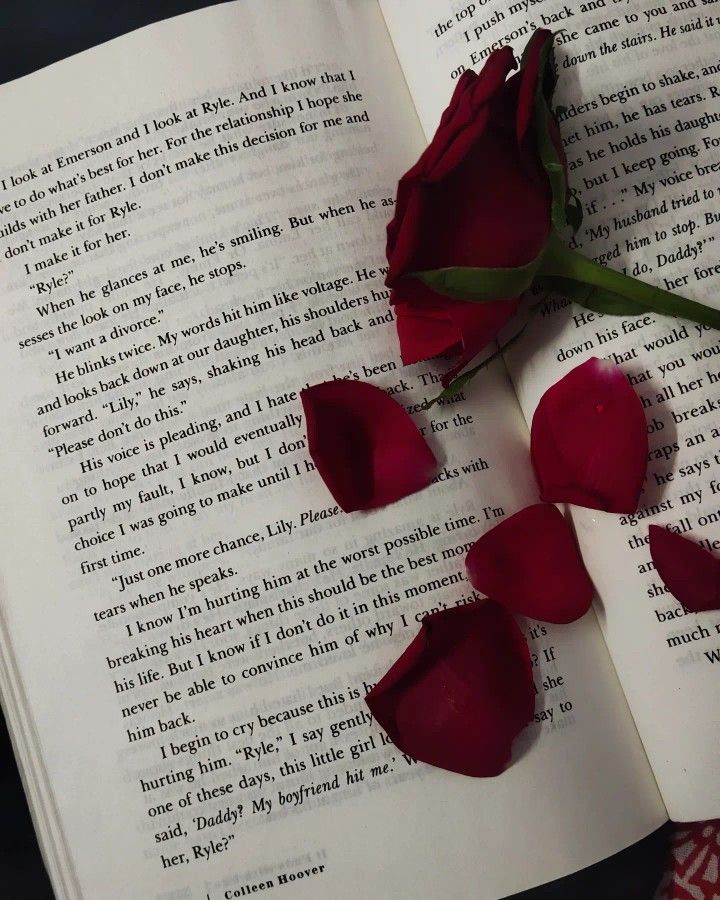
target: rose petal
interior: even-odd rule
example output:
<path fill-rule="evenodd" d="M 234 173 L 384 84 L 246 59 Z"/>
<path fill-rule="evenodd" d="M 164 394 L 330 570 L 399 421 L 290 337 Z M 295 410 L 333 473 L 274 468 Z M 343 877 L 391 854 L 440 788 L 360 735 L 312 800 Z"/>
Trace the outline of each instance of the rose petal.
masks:
<path fill-rule="evenodd" d="M 380 389 L 361 381 L 335 380 L 313 386 L 300 391 L 306 419 L 309 453 L 317 469 L 339 506 L 346 512 L 385 506 L 427 486 L 436 474 L 437 464 L 435 457 L 405 409 Z"/>
<path fill-rule="evenodd" d="M 461 354 L 450 371 L 443 376 L 442 382 L 446 386 L 458 372 L 471 362 L 495 337 L 516 312 L 520 298 L 475 304 L 447 298 L 438 299 L 434 292 L 421 283 L 412 284 L 400 282 L 392 292 L 397 320 L 397 328 L 403 362 L 407 365 L 422 360 L 449 354 Z M 404 303 L 401 298 L 413 295 L 414 303 Z"/>
<path fill-rule="evenodd" d="M 473 142 L 486 127 L 489 116 L 489 108 L 485 106 L 502 90 L 508 73 L 517 65 L 510 47 L 505 47 L 493 52 L 488 58 L 482 70 L 463 95 L 459 99 L 452 117 L 447 119 L 447 124 L 452 126 L 453 135 L 441 150 L 433 154 L 433 165 L 425 172 L 425 182 L 432 183 L 441 180 L 463 161 L 472 147 Z"/>
<path fill-rule="evenodd" d="M 387 227 L 386 253 L 389 264 L 389 270 L 386 280 L 388 287 L 396 277 L 395 273 L 404 268 L 407 260 L 407 245 L 412 235 L 403 235 L 401 226 L 407 215 L 412 223 L 418 216 L 418 211 L 408 208 L 422 199 L 415 195 L 414 186 L 433 166 L 440 159 L 448 144 L 453 141 L 457 127 L 463 127 L 470 114 L 468 110 L 463 109 L 461 121 L 455 122 L 463 97 L 470 89 L 479 76 L 471 70 L 466 70 L 456 86 L 449 105 L 442 115 L 438 128 L 432 141 L 412 167 L 399 181 L 394 215 Z"/>
<path fill-rule="evenodd" d="M 494 776 L 503 771 L 510 757 L 513 740 L 534 715 L 535 695 L 530 656 L 525 639 L 511 615 L 491 600 L 442 611 L 424 617 L 420 632 L 402 655 L 365 699 L 372 714 L 402 752 L 432 765 L 470 776 Z"/>
<path fill-rule="evenodd" d="M 394 217 L 387 227 L 387 256 L 390 266 L 386 284 L 391 285 L 399 271 L 404 268 L 405 257 L 402 248 L 396 246 L 411 198 L 413 185 L 429 176 L 459 134 L 473 122 L 477 110 L 498 88 L 504 81 L 508 73 L 516 64 L 510 47 L 505 47 L 492 53 L 480 73 L 466 70 L 458 81 L 448 106 L 443 113 L 437 130 L 431 142 L 417 161 L 399 181 Z M 455 151 L 453 157 L 458 161 L 462 158 Z M 413 213 L 409 218 L 412 223 L 417 214 Z"/>
<path fill-rule="evenodd" d="M 402 258 L 391 260 L 397 275 L 452 266 L 487 267 L 519 267 L 534 259 L 547 242 L 550 229 L 550 191 L 546 176 L 538 167 L 534 171 L 529 168 L 513 134 L 490 126 L 485 130 L 485 115 L 479 115 L 474 125 L 467 129 L 468 137 L 473 139 L 472 149 L 458 166 L 439 183 L 414 185 L 413 193 L 423 198 L 408 205 L 400 233 L 402 237 Z"/>
<path fill-rule="evenodd" d="M 621 370 L 610 361 L 592 358 L 570 372 L 543 395 L 533 417 L 531 433 L 531 457 L 541 489 L 541 499 L 551 502 L 569 502 L 586 507 L 620 513 L 630 513 L 636 510 L 646 471 L 648 450 L 647 429 L 642 404 Z"/>
<path fill-rule="evenodd" d="M 477 590 L 489 596 L 512 612 L 552 623 L 569 623 L 583 616 L 591 606 L 593 587 L 586 571 L 570 528 L 561 512 L 552 504 L 537 504 L 524 509 L 505 520 L 479 538 L 466 555 L 466 565 L 470 581 Z"/>
<path fill-rule="evenodd" d="M 692 612 L 698 612 L 720 609 L 720 559 L 696 543 L 681 535 L 655 525 L 649 525 L 649 532 L 651 556 L 659 576 L 678 602 Z"/>
<path fill-rule="evenodd" d="M 397 318 L 396 323 L 400 346 L 402 360 L 405 365 L 447 354 L 458 352 L 462 344 L 462 336 L 459 330 L 449 318 L 439 313 L 422 310 L 418 312 L 409 304 L 399 304 L 395 309 Z"/>
<path fill-rule="evenodd" d="M 386 249 L 389 267 L 386 283 L 392 287 L 408 272 L 455 266 L 520 266 L 535 258 L 547 240 L 550 227 L 549 184 L 539 165 L 528 167 L 524 152 L 518 147 L 514 129 L 505 126 L 509 114 L 514 119 L 514 109 L 505 108 L 515 101 L 504 94 L 505 77 L 516 64 L 509 46 L 493 53 L 476 79 L 468 77 L 454 95 L 434 139 L 418 161 L 403 177 L 398 187 L 395 215 L 388 228 Z"/>

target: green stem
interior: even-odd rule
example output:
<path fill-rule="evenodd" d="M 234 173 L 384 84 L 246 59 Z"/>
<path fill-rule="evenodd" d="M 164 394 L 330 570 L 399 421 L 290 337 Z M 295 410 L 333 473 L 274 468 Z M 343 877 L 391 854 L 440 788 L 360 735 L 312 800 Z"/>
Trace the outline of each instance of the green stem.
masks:
<path fill-rule="evenodd" d="M 654 286 L 594 262 L 568 247 L 556 234 L 550 240 L 537 277 L 559 277 L 594 286 L 625 297 L 646 308 L 663 314 L 685 318 L 720 329 L 720 311 Z"/>

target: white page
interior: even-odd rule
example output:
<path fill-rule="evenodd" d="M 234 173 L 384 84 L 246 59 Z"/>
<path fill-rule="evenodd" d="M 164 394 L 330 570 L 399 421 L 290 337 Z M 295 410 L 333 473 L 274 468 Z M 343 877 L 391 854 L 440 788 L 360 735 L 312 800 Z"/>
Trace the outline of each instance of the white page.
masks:
<path fill-rule="evenodd" d="M 720 815 L 720 782 L 717 755 L 720 646 L 718 613 L 672 617 L 682 610 L 648 566 L 647 529 L 649 522 L 676 527 L 717 550 L 720 537 L 718 427 L 718 332 L 654 315 L 626 321 L 551 301 L 520 346 L 509 354 L 509 368 L 528 422 L 544 389 L 589 355 L 607 356 L 622 364 L 643 398 L 650 428 L 651 459 L 638 522 L 623 523 L 619 517 L 573 509 L 585 556 L 602 599 L 601 619 L 611 652 L 671 817 L 683 821 Z M 559 80 L 556 101 L 570 111 L 561 125 L 570 167 L 570 183 L 581 192 L 586 217 L 578 238 L 585 254 L 717 308 L 720 280 L 718 263 L 720 168 L 720 96 L 717 71 L 718 16 L 704 6 L 673 12 L 670 4 L 652 6 L 635 1 L 582 14 L 575 10 L 556 39 Z M 457 21 L 461 5 L 437 2 L 414 4 L 388 0 L 382 4 L 426 133 L 431 134 L 452 85 L 451 71 L 471 63 L 470 57 L 519 28 L 528 16 L 503 4 L 477 5 L 473 16 Z M 548 0 L 532 12 L 536 24 L 558 27 L 548 20 L 565 6 Z M 482 25 L 504 10 L 504 19 L 485 32 Z M 454 25 L 438 38 L 433 35 L 441 20 Z M 615 19 L 619 26 L 598 32 L 602 24 Z M 518 54 L 528 38 L 512 41 Z"/>
<path fill-rule="evenodd" d="M 361 696 L 409 642 L 424 611 L 470 598 L 460 548 L 498 519 L 537 499 L 527 457 L 527 431 L 502 367 L 494 367 L 468 402 L 415 415 L 444 464 L 439 482 L 421 494 L 374 514 L 318 518 L 334 504 L 306 460 L 298 400 L 280 398 L 308 382 L 355 373 L 389 389 L 409 408 L 430 394 L 434 366 L 400 371 L 392 322 L 369 324 L 387 313 L 382 276 L 384 225 L 390 213 L 380 203 L 422 147 L 422 137 L 375 3 L 283 5 L 282 18 L 267 17 L 267 4 L 244 2 L 210 9 L 140 31 L 9 86 L 0 93 L 0 110 L 13 127 L 2 147 L 6 197 L 28 199 L 8 222 L 79 200 L 78 208 L 3 239 L 2 252 L 79 221 L 86 227 L 5 261 L 4 407 L 7 434 L 2 526 L 3 605 L 13 652 L 49 780 L 43 816 L 53 817 L 52 790 L 66 843 L 60 897 L 220 897 L 271 881 L 270 896 L 496 897 L 560 876 L 627 846 L 661 824 L 664 810 L 593 617 L 563 629 L 524 624 L 537 658 L 538 716 L 547 721 L 522 737 L 515 762 L 500 779 L 472 780 L 405 761 L 368 719 Z M 216 147 L 289 127 L 298 133 L 218 156 Z M 326 72 L 345 73 L 346 81 L 284 92 L 281 86 Z M 350 89 L 363 97 L 299 113 L 296 100 L 338 96 Z M 270 118 L 218 131 L 225 118 L 271 108 L 281 110 Z M 342 288 L 304 299 L 301 288 L 347 276 Z M 330 329 L 361 322 L 365 338 L 330 339 Z M 237 103 L 188 119 L 184 112 L 223 97 Z M 74 246 L 79 254 L 33 272 L 38 261 Z M 42 163 L 80 153 L 82 159 L 42 176 Z M 202 352 L 202 348 L 243 334 L 248 346 Z M 378 553 L 344 565 L 338 555 L 378 545 Z M 331 789 L 279 805 L 280 798 L 324 783 Z M 79 173 L 87 180 L 53 195 L 48 188 Z M 331 314 L 336 297 L 369 303 Z M 11 177 L 32 169 L 39 177 L 11 190 Z M 121 133 L 132 137 L 121 147 L 92 152 Z M 431 542 L 409 542 L 431 524 L 440 532 Z M 127 220 L 111 220 L 110 208 L 130 201 Z M 344 579 L 344 595 L 311 598 Z M 199 794 L 227 785 L 233 791 L 201 802 Z M 113 338 L 112 327 L 140 322 L 143 327 Z M 340 121 L 301 134 L 299 122 Z M 230 550 L 227 543 L 256 534 L 264 539 Z M 121 364 L 108 359 L 134 347 L 140 354 Z M 108 540 L 77 551 L 73 545 L 101 534 Z M 354 210 L 321 220 L 330 203 Z M 287 664 L 265 675 L 258 667 L 283 657 Z M 244 362 L 230 375 L 218 374 L 229 358 Z M 262 479 L 287 471 L 288 479 L 260 488 Z M 322 328 L 325 341 L 293 349 Z M 110 454 L 136 447 L 139 453 L 111 463 Z M 253 338 L 245 332 L 271 324 L 278 329 Z M 54 334 L 20 349 L 19 343 L 49 330 Z M 181 139 L 197 127 L 211 130 L 206 137 Z M 158 298 L 157 286 L 187 287 Z M 215 452 L 192 460 L 187 453 L 203 447 Z M 240 627 L 236 618 L 250 610 L 255 621 Z M 314 222 L 295 229 L 290 221 L 311 215 Z M 165 172 L 141 186 L 141 172 Z M 212 326 L 184 338 L 181 328 Z M 247 267 L 218 275 L 231 261 Z M 79 325 L 58 336 L 60 321 Z M 113 553 L 138 553 L 116 564 Z M 58 311 L 36 312 L 51 299 Z M 242 91 L 267 95 L 241 101 Z M 262 725 L 279 712 L 288 720 Z M 301 740 L 322 727 L 322 739 Z M 110 283 L 133 276 L 125 289 Z M 216 419 L 217 432 L 198 428 Z"/>

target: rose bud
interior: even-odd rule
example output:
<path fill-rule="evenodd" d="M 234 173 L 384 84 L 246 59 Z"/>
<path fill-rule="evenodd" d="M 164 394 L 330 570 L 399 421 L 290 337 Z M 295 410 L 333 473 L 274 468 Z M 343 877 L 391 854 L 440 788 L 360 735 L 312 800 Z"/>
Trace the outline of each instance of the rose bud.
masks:
<path fill-rule="evenodd" d="M 642 404 L 621 369 L 608 360 L 592 358 L 571 371 L 545 392 L 533 416 L 531 430 L 531 458 L 541 490 L 541 499 L 550 502 L 568 502 L 580 506 L 617 513 L 631 513 L 636 511 L 646 472 L 648 448 L 647 427 Z"/>
<path fill-rule="evenodd" d="M 424 616 L 421 630 L 402 655 L 365 698 L 373 715 L 399 749 L 416 759 L 444 769 L 475 777 L 497 775 L 503 771 L 509 761 L 513 740 L 533 717 L 535 701 L 531 659 L 526 641 L 510 613 L 490 600 L 450 609 Z"/>
<path fill-rule="evenodd" d="M 392 503 L 429 485 L 437 472 L 436 459 L 407 411 L 381 389 L 362 381 L 334 380 L 309 387 L 300 392 L 306 422 L 309 453 L 319 473 L 339 506 L 346 512 L 371 509 Z"/>
<path fill-rule="evenodd" d="M 546 66 L 552 33 L 540 29 L 530 41 L 522 70 L 505 80 L 517 63 L 509 46 L 492 52 L 479 75 L 467 69 L 461 77 L 430 146 L 399 182 L 395 215 L 387 230 L 388 286 L 392 288 L 390 301 L 395 307 L 402 359 L 407 364 L 442 354 L 460 357 L 443 379 L 445 385 L 488 344 L 515 313 L 520 295 L 530 282 L 510 295 L 503 291 L 480 302 L 463 302 L 468 298 L 448 296 L 412 273 L 427 275 L 450 267 L 509 268 L 528 267 L 540 254 L 550 237 L 553 199 L 551 184 L 540 157 L 536 129 L 531 128 L 539 86 L 549 100 L 553 85 Z M 546 123 L 551 142 L 563 164 L 557 174 L 565 190 L 564 158 L 557 125 L 549 110 Z"/>

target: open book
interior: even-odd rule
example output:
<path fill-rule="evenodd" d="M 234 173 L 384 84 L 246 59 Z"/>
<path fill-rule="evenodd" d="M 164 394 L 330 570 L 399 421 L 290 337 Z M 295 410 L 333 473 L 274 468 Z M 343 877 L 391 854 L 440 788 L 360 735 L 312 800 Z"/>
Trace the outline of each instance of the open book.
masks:
<path fill-rule="evenodd" d="M 235 898 L 500 897 L 582 868 L 637 841 L 664 822 L 720 816 L 720 615 L 685 615 L 651 569 L 647 523 L 673 524 L 718 548 L 720 513 L 718 426 L 720 335 L 675 319 L 602 317 L 552 297 L 505 362 L 497 361 L 454 402 L 423 412 L 421 402 L 437 393 L 441 362 L 401 368 L 384 278 L 384 236 L 397 180 L 423 150 L 462 66 L 480 66 L 492 46 L 523 46 L 533 25 L 556 27 L 564 140 L 587 217 L 577 239 L 596 256 L 710 304 L 718 304 L 720 141 L 716 6 L 709 3 L 518 2 L 239 0 L 149 27 L 0 88 L 2 315 L 2 695 L 45 858 L 58 898 Z M 623 517 L 574 508 L 570 511 L 598 596 L 595 611 L 569 627 L 524 622 L 536 671 L 537 713 L 502 777 L 475 780 L 433 769 L 401 755 L 372 721 L 362 698 L 415 634 L 424 613 L 474 599 L 464 571 L 464 552 L 485 529 L 538 498 L 528 456 L 528 423 L 544 389 L 592 353 L 619 361 L 643 398 L 651 435 L 650 467 L 639 513 Z M 360 377 L 384 388 L 412 412 L 443 464 L 435 484 L 419 494 L 372 514 L 340 514 L 307 457 L 298 389 L 334 377 Z"/>

